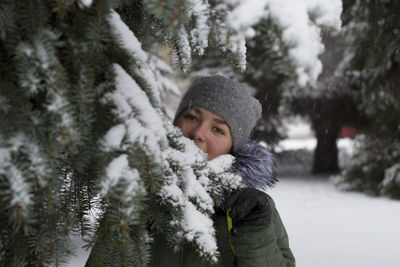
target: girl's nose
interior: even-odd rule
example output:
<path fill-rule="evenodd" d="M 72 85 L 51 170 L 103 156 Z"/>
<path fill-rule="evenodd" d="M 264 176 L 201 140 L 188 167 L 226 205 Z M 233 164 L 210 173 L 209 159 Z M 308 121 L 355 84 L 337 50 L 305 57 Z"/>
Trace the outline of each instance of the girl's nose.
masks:
<path fill-rule="evenodd" d="M 203 141 L 202 142 L 205 140 L 205 129 L 204 125 L 200 125 L 202 124 L 198 125 L 195 129 L 194 127 L 192 134 L 193 140 Z"/>

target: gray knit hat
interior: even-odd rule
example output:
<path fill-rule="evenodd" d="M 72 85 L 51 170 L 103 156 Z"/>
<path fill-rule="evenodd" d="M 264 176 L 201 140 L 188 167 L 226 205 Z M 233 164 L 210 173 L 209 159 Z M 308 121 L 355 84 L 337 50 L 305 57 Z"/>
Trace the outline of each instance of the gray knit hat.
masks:
<path fill-rule="evenodd" d="M 186 109 L 193 107 L 200 107 L 205 108 L 218 115 L 226 121 L 230 129 L 232 137 L 232 151 L 235 152 L 247 142 L 250 136 L 252 130 L 261 116 L 261 103 L 251 95 L 248 89 L 241 84 L 220 75 L 208 76 L 202 77 L 194 81 L 182 99 L 175 115 L 174 125 L 179 117 Z"/>

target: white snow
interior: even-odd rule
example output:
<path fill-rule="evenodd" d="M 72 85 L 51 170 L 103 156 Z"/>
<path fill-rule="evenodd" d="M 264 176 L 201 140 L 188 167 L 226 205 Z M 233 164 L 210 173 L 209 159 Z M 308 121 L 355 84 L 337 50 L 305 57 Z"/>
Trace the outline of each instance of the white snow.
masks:
<path fill-rule="evenodd" d="M 26 74 L 26 77 L 22 78 L 20 83 L 21 85 L 21 87 L 29 88 L 30 92 L 34 94 L 36 94 L 38 91 L 38 86 L 41 80 L 40 79 L 38 76 L 38 75 L 34 70 L 30 69 Z"/>
<path fill-rule="evenodd" d="M 4 147 L 0 147 L 0 175 L 3 175 L 8 178 L 10 189 L 11 190 L 6 193 L 11 195 L 10 204 L 17 208 L 21 208 L 23 217 L 25 217 L 30 205 L 32 204 L 32 194 L 30 186 L 28 182 L 28 177 L 22 171 L 13 161 L 12 153 L 18 151 L 22 148 L 27 147 L 28 150 L 35 147 L 35 144 L 31 144 L 29 140 L 26 135 L 21 132 L 18 132 L 11 138 L 7 142 L 2 142 Z M 31 163 L 35 164 L 29 168 L 34 171 L 36 167 L 40 167 L 35 165 L 36 161 Z M 37 161 L 40 162 L 41 158 L 38 158 Z M 17 219 L 18 222 L 21 219 Z"/>
<path fill-rule="evenodd" d="M 250 29 L 263 18 L 268 17 L 282 32 L 282 41 L 288 50 L 288 55 L 295 67 L 298 83 L 303 86 L 310 82 L 315 82 L 322 69 L 322 65 L 318 57 L 324 50 L 320 35 L 321 32 L 320 27 L 329 27 L 339 30 L 341 26 L 340 16 L 342 12 L 342 2 L 338 0 L 329 1 L 307 0 L 288 0 L 284 1 L 278 0 L 226 0 L 227 4 L 234 8 L 227 15 L 227 25 L 237 34 L 230 37 L 230 41 L 234 43 L 246 37 L 251 37 L 255 33 Z M 247 16 L 243 14 L 251 14 L 251 16 Z"/>
<path fill-rule="evenodd" d="M 93 1 L 94 0 L 79 0 L 79 3 L 81 7 L 90 7 L 92 5 Z"/>
<path fill-rule="evenodd" d="M 308 173 L 312 162 L 303 162 L 308 167 L 303 167 L 301 172 L 290 172 L 294 175 L 283 174 L 275 188 L 268 192 L 274 199 L 289 236 L 291 248 L 296 258 L 296 267 L 374 267 L 378 266 L 393 267 L 399 266 L 400 260 L 400 232 L 397 228 L 400 224 L 400 201 L 384 198 L 371 197 L 361 193 L 341 191 L 334 186 L 334 180 L 326 176 L 313 176 Z M 284 140 L 280 143 L 283 150 L 291 150 L 300 149 L 311 150 L 315 148 L 316 141 L 310 132 L 308 137 L 303 135 L 307 125 L 298 121 L 291 126 L 290 139 Z M 346 138 L 338 140 L 339 156 L 353 151 L 351 139 Z M 281 166 L 281 170 L 289 167 Z M 341 157 L 338 162 L 344 162 Z"/>
<path fill-rule="evenodd" d="M 213 206 L 214 206 L 213 197 L 221 197 L 224 190 L 234 189 L 241 185 L 241 177 L 230 173 L 229 170 L 233 161 L 233 157 L 229 156 L 218 157 L 211 161 L 207 161 L 207 155 L 196 146 L 193 141 L 181 136 L 179 128 L 167 126 L 168 134 L 174 136 L 180 150 L 169 147 L 163 151 L 164 167 L 167 173 L 164 177 L 162 186 L 157 194 L 167 203 L 176 208 L 172 213 L 172 219 L 169 224 L 175 229 L 177 238 L 183 238 L 196 244 L 197 250 L 200 255 L 205 255 L 215 260 L 218 254 L 215 236 L 215 231 L 212 225 L 211 215 L 214 211 Z"/>
<path fill-rule="evenodd" d="M 189 241 L 195 241 L 198 246 L 200 246 L 200 252 L 202 253 L 204 252 L 212 256 L 214 262 L 217 258 L 215 252 L 217 249 L 217 245 L 214 239 L 209 238 L 215 235 L 215 231 L 213 227 L 213 221 L 198 210 L 191 202 L 187 202 L 184 208 L 184 218 L 183 222 L 182 227 L 185 232 L 185 238 Z"/>
<path fill-rule="evenodd" d="M 163 121 L 161 117 L 161 113 L 152 106 L 148 97 L 144 92 L 126 71 L 119 64 L 114 64 L 114 71 L 116 75 L 115 81 L 116 89 L 112 92 L 105 94 L 104 101 L 112 102 L 115 106 L 114 112 L 121 120 L 125 122 L 126 127 L 120 126 L 116 126 L 109 131 L 105 136 L 103 140 L 103 146 L 105 150 L 112 148 L 121 143 L 122 137 L 126 134 L 131 144 L 139 142 L 147 148 L 152 155 L 160 155 L 160 144 L 166 142 L 166 134 Z"/>
<path fill-rule="evenodd" d="M 209 161 L 208 164 L 216 173 L 223 173 L 221 172 L 227 171 L 227 166 L 230 167 L 234 161 L 234 157 L 232 155 L 228 154 L 223 154 L 225 155 L 221 155 Z"/>
<path fill-rule="evenodd" d="M 126 154 L 123 154 L 118 157 L 113 159 L 106 168 L 106 174 L 100 185 L 101 189 L 99 194 L 104 197 L 108 194 L 112 187 L 116 186 L 120 181 L 124 181 L 126 185 L 123 191 L 119 196 L 119 200 L 125 205 L 121 205 L 121 212 L 130 220 L 135 219 L 139 216 L 137 204 L 139 202 L 135 201 L 135 200 L 146 195 L 147 193 L 145 188 L 140 179 L 140 175 L 137 169 L 133 169 L 129 166 L 128 157 Z M 122 225 L 124 222 L 121 222 Z"/>
<path fill-rule="evenodd" d="M 288 140 L 303 138 L 308 138 L 313 136 L 313 131 L 309 122 L 305 119 L 300 116 L 293 116 L 293 117 L 285 119 L 282 120 L 285 128 L 287 129 L 287 132 Z"/>
<path fill-rule="evenodd" d="M 180 96 L 181 92 L 178 86 L 175 81 L 171 80 L 171 78 L 169 78 L 174 76 L 174 71 L 172 68 L 168 63 L 158 56 L 153 54 L 149 54 L 150 65 L 153 67 L 155 79 L 157 82 L 158 91 L 162 94 L 164 94 L 168 92 L 176 96 Z"/>
<path fill-rule="evenodd" d="M 202 185 L 195 174 L 193 173 L 192 166 L 185 166 L 181 174 L 182 180 L 184 185 L 182 189 L 184 194 L 187 199 L 195 199 L 198 206 L 204 210 L 209 212 L 213 212 L 213 201 L 208 194 L 207 190 L 207 185 Z"/>
<path fill-rule="evenodd" d="M 245 1 L 240 1 L 241 3 L 234 8 L 228 15 L 227 20 L 227 24 L 229 25 L 238 32 L 243 31 L 241 30 L 247 31 L 247 29 L 254 25 L 268 14 L 265 9 L 266 5 L 268 4 L 268 0 L 247 0 Z M 237 4 L 239 1 L 227 1 L 228 3 L 231 2 L 230 4 Z M 245 16 L 242 14 L 251 14 L 251 16 Z M 247 36 L 250 37 L 252 36 Z"/>
<path fill-rule="evenodd" d="M 107 179 L 104 179 L 101 184 L 101 189 L 100 194 L 104 196 L 107 194 L 111 187 L 115 186 L 120 180 L 120 179 L 124 179 L 128 184 L 125 189 L 125 193 L 122 200 L 128 201 L 139 193 L 144 196 L 146 193 L 145 188 L 144 190 L 143 185 L 139 184 L 140 178 L 139 172 L 135 169 L 130 168 L 128 160 L 128 156 L 125 154 L 123 154 L 113 159 L 106 168 L 106 175 Z"/>
<path fill-rule="evenodd" d="M 359 193 L 342 192 L 335 188 L 332 181 L 325 177 L 312 177 L 308 174 L 301 177 L 281 177 L 280 181 L 275 189 L 269 192 L 275 201 L 289 236 L 291 248 L 296 258 L 298 267 L 375 267 L 379 266 L 392 267 L 398 267 L 400 262 L 400 232 L 398 228 L 400 224 L 400 201 L 372 197 Z"/>
<path fill-rule="evenodd" d="M 316 147 L 317 141 L 315 138 L 305 138 L 303 139 L 285 139 L 279 142 L 278 146 L 276 149 L 277 152 L 279 152 L 290 149 L 296 150 L 299 149 L 303 149 L 312 150 Z"/>
<path fill-rule="evenodd" d="M 122 123 L 117 125 L 113 126 L 106 134 L 103 138 L 102 143 L 102 149 L 105 151 L 111 151 L 112 149 L 116 149 L 120 147 L 123 138 L 126 132 L 125 127 Z"/>
<path fill-rule="evenodd" d="M 106 168 L 106 175 L 107 179 L 103 179 L 102 183 L 101 184 L 101 189 L 100 194 L 104 196 L 107 194 L 111 187 L 115 186 L 118 182 L 119 180 L 122 176 L 126 169 L 129 169 L 129 165 L 127 155 L 123 154 L 112 160 Z"/>
<path fill-rule="evenodd" d="M 188 35 L 185 28 L 184 29 L 183 24 L 179 31 L 178 38 L 179 45 L 179 49 L 178 51 L 181 63 L 181 68 L 186 72 L 191 64 L 191 49 L 190 44 L 188 39 Z"/>
<path fill-rule="evenodd" d="M 22 208 L 24 212 L 25 211 L 29 210 L 29 207 L 32 202 L 32 194 L 30 193 L 30 189 L 28 183 L 24 180 L 24 176 L 19 169 L 18 170 L 15 166 L 11 166 L 9 170 L 8 177 L 10 177 L 9 181 L 10 185 L 10 188 L 12 192 L 11 206 L 18 206 Z"/>
<path fill-rule="evenodd" d="M 153 104 L 160 107 L 160 92 L 156 89 L 158 88 L 156 78 L 154 74 L 153 66 L 149 64 L 149 58 L 147 52 L 142 49 L 141 44 L 134 34 L 129 28 L 122 20 L 120 16 L 117 12 L 113 11 L 110 14 L 109 21 L 112 27 L 112 32 L 115 37 L 120 40 L 120 45 L 126 50 L 127 50 L 132 58 L 132 66 L 130 71 L 135 73 L 142 78 L 147 84 L 146 86 L 148 90 L 149 97 L 152 97 L 154 102 Z"/>
<path fill-rule="evenodd" d="M 131 52 L 135 58 L 141 61 L 142 62 L 146 62 L 147 60 L 147 54 L 141 48 L 141 44 L 134 34 L 129 28 L 122 20 L 120 16 L 117 12 L 113 11 L 110 14 L 109 20 L 111 25 L 112 25 L 113 33 L 121 39 L 121 44 L 123 44 L 124 48 Z"/>
<path fill-rule="evenodd" d="M 291 0 L 290 6 L 286 1 L 275 0 L 270 2 L 269 8 L 271 12 L 271 16 L 278 24 L 282 29 L 283 41 L 289 48 L 289 57 L 293 60 L 296 67 L 296 71 L 298 76 L 298 81 L 300 85 L 304 85 L 309 81 L 317 78 L 322 69 L 322 64 L 318 58 L 318 55 L 323 52 L 323 46 L 320 37 L 320 29 L 310 22 L 307 6 L 307 2 L 303 1 Z"/>
<path fill-rule="evenodd" d="M 342 1 L 312 0 L 306 0 L 307 4 L 308 12 L 315 14 L 316 20 L 315 22 L 319 25 L 323 25 L 337 29 L 341 29 L 341 21 L 340 19 L 342 11 Z"/>
<path fill-rule="evenodd" d="M 400 184 L 400 163 L 396 163 L 398 164 L 395 164 L 391 167 L 385 170 L 385 177 L 381 184 L 383 188 L 384 187 L 385 187 L 391 183 L 393 183 Z"/>
<path fill-rule="evenodd" d="M 193 142 L 181 136 L 178 141 L 185 145 L 186 152 L 179 151 L 170 148 L 162 153 L 166 163 L 166 169 L 169 165 L 169 162 L 174 162 L 179 165 L 180 171 L 174 172 L 167 176 L 165 176 L 163 184 L 158 194 L 165 201 L 177 208 L 178 216 L 174 215 L 174 220 L 170 223 L 183 230 L 182 234 L 185 239 L 196 243 L 200 250 L 198 250 L 202 255 L 207 254 L 215 259 L 217 244 L 214 236 L 215 232 L 209 215 L 213 212 L 213 201 L 208 193 L 210 180 L 202 179 L 194 172 L 194 166 L 206 161 L 206 153 L 199 153 L 200 149 L 196 147 Z"/>
<path fill-rule="evenodd" d="M 157 112 L 151 104 L 148 97 L 145 93 L 137 84 L 127 72 L 118 64 L 114 64 L 114 68 L 116 75 L 116 82 L 117 92 L 114 94 L 120 94 L 128 104 L 138 110 L 137 114 L 142 123 L 147 126 L 150 130 L 154 131 L 154 135 L 159 136 L 165 136 L 165 130 L 163 127 L 163 123 L 159 113 Z"/>
<path fill-rule="evenodd" d="M 275 149 L 276 152 L 281 152 L 285 150 L 295 150 L 300 149 L 313 150 L 316 146 L 317 142 L 313 135 L 313 131 L 310 125 L 306 120 L 298 116 L 293 117 L 289 118 L 283 120 L 283 124 L 286 130 L 286 134 L 288 138 L 280 141 L 278 145 Z"/>
<path fill-rule="evenodd" d="M 56 112 L 63 109 L 67 104 L 67 102 L 63 96 L 59 94 L 53 94 L 53 98 L 51 103 L 47 106 L 48 111 Z"/>
<path fill-rule="evenodd" d="M 205 50 L 208 46 L 208 37 L 210 29 L 209 25 L 207 23 L 208 17 L 207 13 L 210 7 L 207 1 L 189 0 L 190 4 L 192 8 L 189 11 L 189 17 L 193 16 L 196 17 L 196 27 L 192 29 L 190 33 L 192 46 L 194 46 L 199 55 L 203 55 Z"/>

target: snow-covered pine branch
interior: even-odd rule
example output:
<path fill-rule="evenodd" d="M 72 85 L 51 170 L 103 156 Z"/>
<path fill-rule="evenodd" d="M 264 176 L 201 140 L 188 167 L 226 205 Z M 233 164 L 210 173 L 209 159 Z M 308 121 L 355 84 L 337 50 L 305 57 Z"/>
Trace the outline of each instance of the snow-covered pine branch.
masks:
<path fill-rule="evenodd" d="M 140 78 L 140 82 L 137 80 L 141 87 L 147 94 L 150 100 L 155 107 L 161 107 L 161 102 L 160 93 L 154 75 L 154 71 L 151 64 L 149 64 L 149 57 L 146 52 L 142 48 L 140 42 L 129 28 L 122 20 L 119 14 L 112 10 L 108 19 L 112 29 L 112 33 L 115 39 L 116 39 L 122 50 L 124 49 L 130 60 L 128 72 L 134 77 Z"/>
<path fill-rule="evenodd" d="M 287 49 L 287 55 L 295 68 L 298 84 L 303 86 L 311 82 L 315 82 L 322 69 L 322 65 L 318 57 L 322 53 L 324 48 L 320 38 L 321 28 L 324 27 L 339 30 L 341 26 L 341 22 L 340 17 L 342 9 L 342 3 L 338 0 L 329 1 L 299 0 L 282 1 L 278 0 L 226 0 L 225 3 L 233 9 L 227 14 L 226 25 L 234 34 L 229 35 L 229 42 L 237 43 L 238 50 L 244 38 L 251 38 L 255 33 L 252 27 L 254 26 L 262 19 L 268 18 L 281 32 L 280 38 L 284 47 L 278 49 Z M 251 14 L 251 16 L 245 15 L 243 14 Z"/>
<path fill-rule="evenodd" d="M 211 161 L 207 161 L 207 156 L 191 141 L 181 135 L 180 130 L 170 125 L 167 128 L 169 133 L 169 137 L 176 147 L 170 147 L 163 151 L 163 156 L 166 163 L 166 175 L 158 194 L 161 198 L 161 201 L 173 207 L 171 225 L 176 234 L 175 238 L 180 241 L 185 241 L 194 242 L 197 246 L 199 254 L 212 262 L 216 262 L 218 254 L 214 228 L 211 217 L 214 212 L 213 206 L 220 203 L 224 192 L 239 188 L 243 185 L 241 177 L 230 172 L 230 168 L 233 162 L 233 157 L 230 155 L 223 155 L 216 158 Z"/>
<path fill-rule="evenodd" d="M 190 34 L 191 40 L 191 44 L 194 49 L 199 55 L 203 55 L 208 46 L 208 38 L 210 30 L 210 26 L 208 22 L 209 18 L 210 5 L 207 1 L 187 0 L 190 4 L 189 12 L 188 16 L 193 17 L 195 22 L 195 26 L 191 29 Z"/>
<path fill-rule="evenodd" d="M 296 80 L 300 86 L 315 82 L 322 69 L 322 65 L 318 57 L 325 50 L 321 40 L 321 28 L 339 30 L 341 26 L 342 1 L 338 0 L 328 1 L 306 0 L 292 0 L 288 1 L 272 0 L 221 0 L 213 2 L 211 6 L 209 1 L 198 1 L 186 0 L 178 3 L 174 1 L 164 1 L 159 5 L 159 1 L 146 1 L 147 10 L 157 10 L 153 13 L 161 19 L 164 23 L 173 20 L 181 34 L 179 34 L 179 44 L 177 48 L 183 68 L 190 67 L 190 52 L 187 44 L 191 45 L 192 50 L 201 55 L 208 46 L 208 40 L 211 35 L 223 51 L 230 57 L 240 70 L 244 71 L 246 67 L 246 39 L 251 38 L 256 34 L 254 28 L 262 19 L 269 19 L 273 25 L 279 30 L 280 45 L 279 49 L 286 52 L 287 59 L 295 70 Z M 174 10 L 174 15 L 171 19 L 170 9 Z M 190 23 L 194 19 L 194 26 Z M 182 20 L 176 20 L 179 16 Z M 181 49 L 186 51 L 179 51 Z"/>
<path fill-rule="evenodd" d="M 163 120 L 163 115 L 152 106 L 147 96 L 127 72 L 120 66 L 115 63 L 114 67 L 116 90 L 107 94 L 104 99 L 105 103 L 111 103 L 115 106 L 114 113 L 121 122 L 110 129 L 104 137 L 101 145 L 105 152 L 116 151 L 127 151 L 111 160 L 105 170 L 105 175 L 100 185 L 100 194 L 104 197 L 111 195 L 120 200 L 124 207 L 130 207 L 120 211 L 129 219 L 134 221 L 139 209 L 134 207 L 139 204 L 130 200 L 141 198 L 150 193 L 145 190 L 146 182 L 136 169 L 131 167 L 136 164 L 128 160 L 129 149 L 139 145 L 151 159 L 163 169 L 161 185 L 157 192 L 161 202 L 176 208 L 173 212 L 172 221 L 163 228 L 173 228 L 177 240 L 197 243 L 199 254 L 213 261 L 217 260 L 217 247 L 211 217 L 213 213 L 214 199 L 221 199 L 223 192 L 237 188 L 241 185 L 241 178 L 229 172 L 233 157 L 228 155 L 208 162 L 205 154 L 191 141 L 183 137 L 179 130 L 173 126 L 170 121 Z M 119 183 L 130 185 L 121 193 Z M 167 135 L 170 140 L 168 142 L 174 146 L 167 145 Z M 168 208 L 163 212 L 171 212 Z"/>

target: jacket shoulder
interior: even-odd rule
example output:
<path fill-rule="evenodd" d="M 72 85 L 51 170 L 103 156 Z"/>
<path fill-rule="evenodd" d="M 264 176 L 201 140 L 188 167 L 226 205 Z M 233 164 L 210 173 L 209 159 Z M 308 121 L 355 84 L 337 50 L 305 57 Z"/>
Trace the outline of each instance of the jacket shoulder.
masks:
<path fill-rule="evenodd" d="M 274 229 L 274 231 L 276 238 L 277 245 L 282 254 L 283 259 L 284 257 L 285 265 L 283 266 L 295 266 L 295 259 L 289 245 L 289 239 L 287 231 L 283 223 L 277 208 L 276 205 L 275 201 L 273 199 L 270 195 L 266 194 L 272 211 L 271 224 L 271 225 Z"/>

